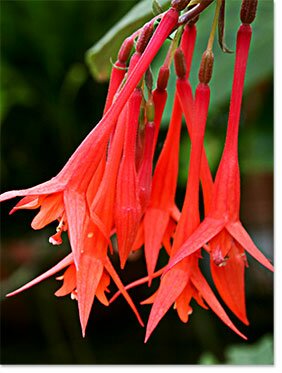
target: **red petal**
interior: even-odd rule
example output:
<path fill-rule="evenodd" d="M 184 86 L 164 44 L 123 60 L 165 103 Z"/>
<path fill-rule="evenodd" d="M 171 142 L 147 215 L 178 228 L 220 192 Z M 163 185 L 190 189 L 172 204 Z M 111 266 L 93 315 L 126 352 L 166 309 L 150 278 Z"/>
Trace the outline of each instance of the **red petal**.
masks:
<path fill-rule="evenodd" d="M 153 293 L 150 297 L 139 303 L 142 305 L 151 304 L 153 304 L 156 298 L 158 290 L 157 291 Z"/>
<path fill-rule="evenodd" d="M 136 237 L 134 243 L 132 247 L 132 251 L 136 251 L 140 249 L 144 244 L 144 219 L 139 225 L 139 226 Z"/>
<path fill-rule="evenodd" d="M 167 98 L 167 92 L 164 90 L 160 90 L 156 88 L 153 92 L 153 100 L 155 107 L 155 121 L 154 119 L 155 125 L 154 139 L 153 152 L 154 152 L 156 146 L 158 135 L 163 113 Z"/>
<path fill-rule="evenodd" d="M 195 25 L 186 25 L 181 40 L 181 48 L 183 51 L 185 57 L 186 65 L 186 79 L 188 79 L 189 78 L 192 59 L 194 52 L 195 42 L 196 40 L 197 30 Z"/>
<path fill-rule="evenodd" d="M 148 205 L 151 196 L 152 180 L 153 157 L 154 155 L 154 136 L 155 126 L 154 122 L 147 122 L 145 128 L 145 138 L 144 151 L 140 168 L 138 171 L 138 175 L 139 195 L 141 207 L 143 212 L 145 211 Z"/>
<path fill-rule="evenodd" d="M 136 89 L 130 98 L 126 117 L 126 121 L 122 125 L 126 126 L 123 149 L 123 155 L 118 170 L 118 174 L 116 183 L 115 210 L 114 208 L 115 218 L 115 222 L 118 244 L 118 248 L 121 266 L 123 268 L 131 250 L 138 230 L 138 226 L 141 218 L 141 209 L 139 197 L 139 188 L 137 175 L 135 165 L 136 136 L 137 132 L 140 107 L 142 96 L 141 89 Z"/>
<path fill-rule="evenodd" d="M 97 299 L 104 305 L 107 306 L 109 305 L 109 301 L 107 299 L 105 295 L 105 292 L 109 292 L 108 287 L 110 283 L 110 277 L 108 273 L 104 270 L 102 275 L 101 279 L 97 288 L 96 295 Z"/>
<path fill-rule="evenodd" d="M 40 210 L 33 220 L 31 224 L 32 228 L 36 230 L 40 229 L 44 227 L 50 223 L 58 219 L 63 214 L 64 210 L 63 198 L 62 193 L 57 193 L 46 197 L 43 201 L 42 201 Z"/>
<path fill-rule="evenodd" d="M 179 221 L 181 214 L 181 213 L 175 203 L 172 208 L 170 210 L 171 215 L 172 219 L 173 219 L 177 222 Z"/>
<path fill-rule="evenodd" d="M 184 115 L 189 136 L 191 139 L 193 126 L 192 123 L 192 114 L 193 100 L 192 89 L 189 81 L 181 79 L 177 79 L 177 92 Z M 201 162 L 200 177 L 203 190 L 205 210 L 205 216 L 208 213 L 210 208 L 212 195 L 213 185 L 213 181 L 207 158 L 206 153 L 204 148 L 202 152 Z"/>
<path fill-rule="evenodd" d="M 72 292 L 76 287 L 76 268 L 74 264 L 71 264 L 67 269 L 64 274 L 63 277 L 63 284 L 61 288 L 54 294 L 57 296 L 64 296 Z"/>
<path fill-rule="evenodd" d="M 92 256 L 82 254 L 79 261 L 79 267 L 77 271 L 77 297 L 79 310 L 79 314 L 83 337 L 85 336 L 85 332 L 90 313 L 93 303 L 96 291 L 102 275 L 103 271 L 103 265 L 101 261 Z"/>
<path fill-rule="evenodd" d="M 171 259 L 165 271 L 166 272 L 179 262 L 185 258 L 198 250 L 205 244 L 209 241 L 224 228 L 224 221 L 212 219 L 213 218 L 205 218 L 203 222 L 199 226 L 177 251 L 177 252 Z"/>
<path fill-rule="evenodd" d="M 74 261 L 78 269 L 78 267 L 80 254 L 83 249 L 82 244 L 82 240 L 84 224 L 86 224 L 86 202 L 84 197 L 80 193 L 67 189 L 64 194 L 64 198 L 65 210 L 67 218 L 69 235 L 70 242 L 72 250 L 74 257 Z"/>
<path fill-rule="evenodd" d="M 10 212 L 9 214 L 11 215 L 12 214 L 19 209 L 35 209 L 39 207 L 40 207 L 42 200 L 46 197 L 44 196 L 40 196 L 37 195 L 33 196 L 27 196 L 21 199 L 14 207 Z"/>
<path fill-rule="evenodd" d="M 52 276 L 67 266 L 73 263 L 73 256 L 74 255 L 70 254 L 62 260 L 56 265 L 44 273 L 20 288 L 6 295 L 7 297 L 15 295 L 35 285 L 49 277 Z"/>
<path fill-rule="evenodd" d="M 107 257 L 105 267 L 120 291 L 123 295 L 127 302 L 130 306 L 137 318 L 141 326 L 144 326 L 144 324 L 132 300 L 121 281 L 119 277 L 111 263 L 109 259 Z"/>
<path fill-rule="evenodd" d="M 11 199 L 18 196 L 40 195 L 47 194 L 56 193 L 61 191 L 65 188 L 66 184 L 59 181 L 55 178 L 54 178 L 49 181 L 45 182 L 33 187 L 26 189 L 9 191 L 4 193 L 0 195 L 0 202 Z"/>
<path fill-rule="evenodd" d="M 213 293 L 205 279 L 201 273 L 200 270 L 196 270 L 191 274 L 191 279 L 194 285 L 199 291 L 206 302 L 210 307 L 224 323 L 228 326 L 236 333 L 244 339 L 247 339 L 234 325 L 222 307 Z"/>
<path fill-rule="evenodd" d="M 170 209 L 174 204 L 175 195 L 177 184 L 179 161 L 179 143 L 182 119 L 182 113 L 178 98 L 175 96 L 174 104 L 171 119 L 165 141 L 154 171 L 152 186 L 151 200 L 150 205 L 154 207 L 166 210 Z"/>
<path fill-rule="evenodd" d="M 241 254 L 243 250 L 239 251 L 235 243 L 231 249 L 228 254 L 228 258 L 224 264 L 220 266 L 215 264 L 211 257 L 210 263 L 212 276 L 216 287 L 219 293 L 226 304 L 235 315 L 243 322 L 247 325 L 249 324 L 246 314 L 245 295 L 244 275 L 245 271 L 245 261 Z M 212 241 L 209 246 L 212 247 Z M 233 239 L 230 237 L 231 241 Z"/>
<path fill-rule="evenodd" d="M 189 318 L 189 316 L 192 312 L 192 307 L 191 309 L 190 303 L 192 296 L 192 290 L 190 282 L 188 282 L 188 283 L 182 292 L 176 300 L 175 305 L 178 315 L 180 319 L 183 323 L 187 323 Z"/>
<path fill-rule="evenodd" d="M 149 338 L 151 334 L 165 314 L 173 304 L 181 293 L 187 284 L 189 276 L 189 273 L 187 269 L 186 263 L 181 263 L 163 276 L 155 299 L 151 310 L 147 326 L 145 340 L 145 344 Z"/>
<path fill-rule="evenodd" d="M 253 242 L 251 238 L 244 228 L 240 222 L 234 222 L 236 223 L 231 223 L 227 224 L 226 228 L 230 234 L 234 237 L 245 250 L 259 262 L 264 266 L 271 271 L 274 271 L 274 268 L 267 258 L 266 258 L 256 246 Z"/>
<path fill-rule="evenodd" d="M 153 272 L 154 272 L 157 262 L 159 253 L 164 235 L 169 221 L 170 216 L 168 212 L 158 209 L 153 208 L 149 208 L 146 212 L 144 219 L 144 225 L 145 247 L 145 254 L 147 269 L 148 274 L 150 279 L 149 282 L 150 287 Z"/>

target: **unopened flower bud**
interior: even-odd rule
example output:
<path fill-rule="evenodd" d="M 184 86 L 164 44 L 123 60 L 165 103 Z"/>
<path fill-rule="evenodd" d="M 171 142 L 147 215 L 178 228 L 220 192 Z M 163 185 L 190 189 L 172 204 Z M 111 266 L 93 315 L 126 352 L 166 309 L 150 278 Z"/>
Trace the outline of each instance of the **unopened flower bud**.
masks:
<path fill-rule="evenodd" d="M 179 47 L 178 49 L 176 49 L 174 56 L 174 61 L 176 73 L 178 77 L 178 78 L 182 79 L 185 78 L 186 74 L 186 65 L 185 58 L 183 52 Z"/>
<path fill-rule="evenodd" d="M 242 2 L 240 15 L 241 21 L 244 24 L 251 24 L 255 18 L 258 0 L 243 0 Z"/>
<path fill-rule="evenodd" d="M 159 73 L 157 83 L 157 88 L 160 90 L 165 90 L 167 87 L 167 85 L 170 73 L 169 68 L 166 66 L 162 66 L 159 71 Z"/>
<path fill-rule="evenodd" d="M 155 109 L 154 102 L 152 100 L 148 100 L 150 101 L 147 101 L 146 106 L 146 117 L 148 122 L 152 122 L 154 121 L 155 113 Z"/>
<path fill-rule="evenodd" d="M 138 38 L 136 45 L 136 51 L 141 54 L 143 53 L 153 33 L 154 29 L 154 23 L 152 22 L 145 24 Z"/>
<path fill-rule="evenodd" d="M 151 67 L 149 67 L 146 72 L 145 75 L 145 82 L 147 87 L 150 92 L 152 91 L 153 85 L 153 79 L 152 72 L 150 68 Z"/>
<path fill-rule="evenodd" d="M 171 7 L 175 8 L 177 11 L 181 11 L 189 4 L 190 0 L 172 0 L 171 3 Z"/>
<path fill-rule="evenodd" d="M 125 39 L 119 51 L 118 56 L 118 60 L 122 63 L 126 63 L 129 57 L 133 46 L 134 40 L 132 37 L 128 37 L 130 38 Z"/>
<path fill-rule="evenodd" d="M 199 81 L 204 84 L 208 84 L 210 81 L 212 76 L 214 57 L 214 55 L 212 51 L 206 50 L 203 54 L 201 63 L 199 71 Z"/>

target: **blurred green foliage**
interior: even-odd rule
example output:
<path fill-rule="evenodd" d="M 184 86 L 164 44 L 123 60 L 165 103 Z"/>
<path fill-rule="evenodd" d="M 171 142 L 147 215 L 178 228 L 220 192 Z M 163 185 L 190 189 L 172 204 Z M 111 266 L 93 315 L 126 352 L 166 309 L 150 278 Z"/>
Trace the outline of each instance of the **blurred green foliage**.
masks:
<path fill-rule="evenodd" d="M 255 343 L 251 345 L 247 346 L 241 345 L 232 345 L 227 348 L 225 352 L 226 359 L 224 363 L 230 365 L 271 365 L 274 363 L 273 350 L 273 339 L 271 335 L 266 335 Z M 200 357 L 199 363 L 206 365 L 214 365 L 219 363 L 215 356 L 207 352 Z"/>

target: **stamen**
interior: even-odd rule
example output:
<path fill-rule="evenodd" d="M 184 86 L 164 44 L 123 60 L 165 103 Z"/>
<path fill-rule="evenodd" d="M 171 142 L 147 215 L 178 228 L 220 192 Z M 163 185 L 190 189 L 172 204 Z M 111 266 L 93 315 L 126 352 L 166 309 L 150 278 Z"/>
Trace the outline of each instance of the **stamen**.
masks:
<path fill-rule="evenodd" d="M 77 290 L 76 289 L 72 291 L 70 296 L 71 296 L 72 301 L 73 300 L 77 300 Z"/>
<path fill-rule="evenodd" d="M 49 237 L 49 243 L 51 243 L 53 245 L 58 245 L 62 244 L 62 240 L 61 236 L 62 232 L 61 230 L 57 230 L 57 234 L 56 232 L 53 236 Z"/>

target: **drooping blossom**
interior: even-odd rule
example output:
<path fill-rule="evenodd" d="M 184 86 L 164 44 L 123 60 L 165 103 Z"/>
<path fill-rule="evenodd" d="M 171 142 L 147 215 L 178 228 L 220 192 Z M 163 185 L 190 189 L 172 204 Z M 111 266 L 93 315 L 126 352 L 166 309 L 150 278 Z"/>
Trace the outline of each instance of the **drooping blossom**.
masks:
<path fill-rule="evenodd" d="M 54 295 L 61 296 L 69 295 L 77 301 L 82 332 L 84 337 L 90 313 L 96 298 L 107 307 L 121 293 L 143 327 L 143 322 L 127 290 L 148 282 L 149 287 L 153 279 L 162 275 L 158 290 L 141 304 L 153 304 L 147 326 L 145 342 L 171 306 L 175 308 L 181 321 L 187 322 L 192 311 L 191 300 L 195 300 L 203 308 L 213 310 L 220 319 L 241 337 L 246 338 L 231 321 L 214 294 L 199 267 L 202 247 L 209 253 L 212 278 L 221 297 L 230 310 L 244 323 L 248 324 L 245 301 L 244 275 L 247 264 L 246 250 L 271 271 L 272 266 L 254 244 L 239 220 L 240 194 L 240 180 L 238 158 L 238 134 L 242 95 L 251 35 L 251 23 L 255 17 L 257 0 L 243 0 L 241 11 L 242 24 L 238 30 L 234 74 L 227 132 L 225 145 L 214 183 L 203 144 L 210 98 L 209 84 L 213 65 L 212 47 L 221 1 L 217 2 L 214 19 L 207 49 L 203 55 L 199 75 L 199 81 L 194 98 L 189 78 L 197 31 L 196 27 L 197 17 L 213 0 L 207 0 L 191 4 L 189 0 L 172 0 L 170 9 L 152 19 L 123 41 L 116 61 L 113 65 L 106 102 L 102 119 L 77 149 L 57 176 L 44 183 L 29 189 L 7 192 L 0 196 L 0 202 L 18 196 L 23 197 L 9 213 L 22 209 L 40 209 L 32 222 L 33 229 L 40 229 L 54 221 L 58 221 L 56 232 L 48 240 L 54 245 L 61 245 L 64 231 L 70 240 L 71 253 L 52 268 L 9 295 L 14 295 L 51 276 L 58 275 L 57 280 L 63 282 Z M 114 233 L 117 237 L 117 253 L 123 270 L 130 252 L 144 247 L 148 275 L 126 286 L 121 281 L 112 263 L 111 255 L 114 251 L 111 239 Z M 177 185 L 181 128 L 183 114 L 191 142 L 191 149 L 185 197 L 181 213 L 175 203 Z M 162 118 L 167 99 L 167 87 L 173 56 L 177 78 L 175 94 L 166 139 L 154 167 L 155 152 Z M 159 73 L 155 89 L 150 65 L 161 47 L 170 35 L 173 39 Z M 163 246 L 169 257 L 169 263 L 155 272 L 160 251 Z M 200 183 L 203 191 L 205 214 L 204 220 L 200 222 L 199 203 Z M 117 293 L 108 300 L 107 295 L 111 281 L 117 286 Z"/>
<path fill-rule="evenodd" d="M 238 131 L 244 82 L 252 30 L 247 19 L 242 19 L 243 23 L 239 28 L 237 35 L 236 55 L 227 131 L 224 149 L 217 173 L 213 190 L 212 202 L 210 211 L 198 228 L 185 242 L 169 263 L 168 270 L 182 260 L 195 252 L 208 243 L 210 248 L 213 260 L 217 266 L 227 264 L 229 260 L 227 254 L 231 249 L 229 272 L 227 267 L 222 270 L 213 266 L 214 279 L 217 284 L 224 279 L 224 287 L 219 286 L 219 290 L 226 303 L 241 320 L 248 324 L 245 313 L 243 273 L 246 261 L 245 256 L 246 251 L 268 269 L 273 271 L 273 266 L 265 256 L 258 249 L 241 223 L 239 218 L 240 200 L 240 179 L 238 157 Z M 228 289 L 230 277 L 233 273 L 233 285 L 232 290 Z M 233 307 L 235 302 L 238 302 L 237 306 Z"/>
<path fill-rule="evenodd" d="M 113 221 L 113 209 L 115 197 L 115 185 L 123 144 L 124 129 L 122 119 L 127 111 L 126 105 L 131 95 L 154 57 L 165 40 L 177 23 L 179 12 L 172 7 L 163 15 L 159 25 L 132 70 L 128 73 L 124 84 L 115 97 L 111 93 L 110 103 L 102 119 L 78 148 L 58 175 L 49 181 L 32 188 L 4 193 L 1 197 L 1 201 L 20 196 L 27 196 L 15 208 L 41 208 L 34 226 L 40 228 L 54 220 L 59 220 L 59 226 L 67 228 L 72 250 L 73 259 L 76 269 L 76 289 L 82 330 L 84 334 L 93 301 L 105 268 L 118 286 L 122 288 L 120 281 L 107 257 L 107 248 L 111 246 L 110 237 Z M 60 243 L 60 237 L 55 236 L 50 241 Z M 109 158 L 106 157 L 108 144 L 110 139 Z M 134 312 L 142 323 L 137 311 Z M 119 88 L 117 83 L 115 89 Z M 123 291 L 127 298 L 127 293 Z"/>
<path fill-rule="evenodd" d="M 198 263 L 200 253 L 195 253 L 174 266 L 162 276 L 159 288 L 150 300 L 153 304 L 147 325 L 145 343 L 159 322 L 171 306 L 174 304 L 180 318 L 183 322 L 187 322 L 192 311 L 190 304 L 191 299 L 194 298 L 202 307 L 207 308 L 205 301 L 210 307 L 221 319 L 225 323 L 234 331 L 241 336 L 245 338 L 233 324 L 216 298 L 201 272 Z M 191 149 L 187 184 L 185 197 L 180 218 L 177 225 L 172 248 L 170 255 L 172 259 L 178 251 L 184 241 L 196 230 L 200 223 L 199 204 L 199 191 L 201 158 L 203 150 L 204 135 L 209 103 L 210 91 L 208 85 L 211 75 L 211 71 L 208 71 L 209 77 L 200 71 L 199 76 L 200 82 L 196 90 L 192 120 Z M 182 79 L 185 75 L 183 69 L 184 60 L 181 50 L 175 55 L 176 61 L 176 72 Z M 212 58 L 211 51 L 210 55 L 204 54 L 201 66 L 208 66 L 206 60 Z"/>
<path fill-rule="evenodd" d="M 141 227 L 143 235 L 143 241 L 139 241 L 139 245 L 144 243 L 146 263 L 148 274 L 150 279 L 149 284 L 150 284 L 152 275 L 156 266 L 158 257 L 163 241 L 169 242 L 174 230 L 180 214 L 174 200 L 177 186 L 179 159 L 179 149 L 182 118 L 182 112 L 177 94 L 175 95 L 170 122 L 166 138 L 155 168 L 153 177 L 152 186 L 151 198 L 143 219 L 143 226 Z M 189 72 L 195 44 L 196 36 L 195 26 L 187 26 L 184 31 L 183 36 L 185 42 L 184 46 Z M 158 84 L 163 84 L 162 74 L 163 71 L 169 71 L 167 60 L 160 73 Z M 185 77 L 188 78 L 187 70 L 185 70 Z M 168 231 L 170 234 L 166 240 Z M 171 58 L 169 54 L 167 58 Z M 170 230 L 171 226 L 174 229 Z"/>

